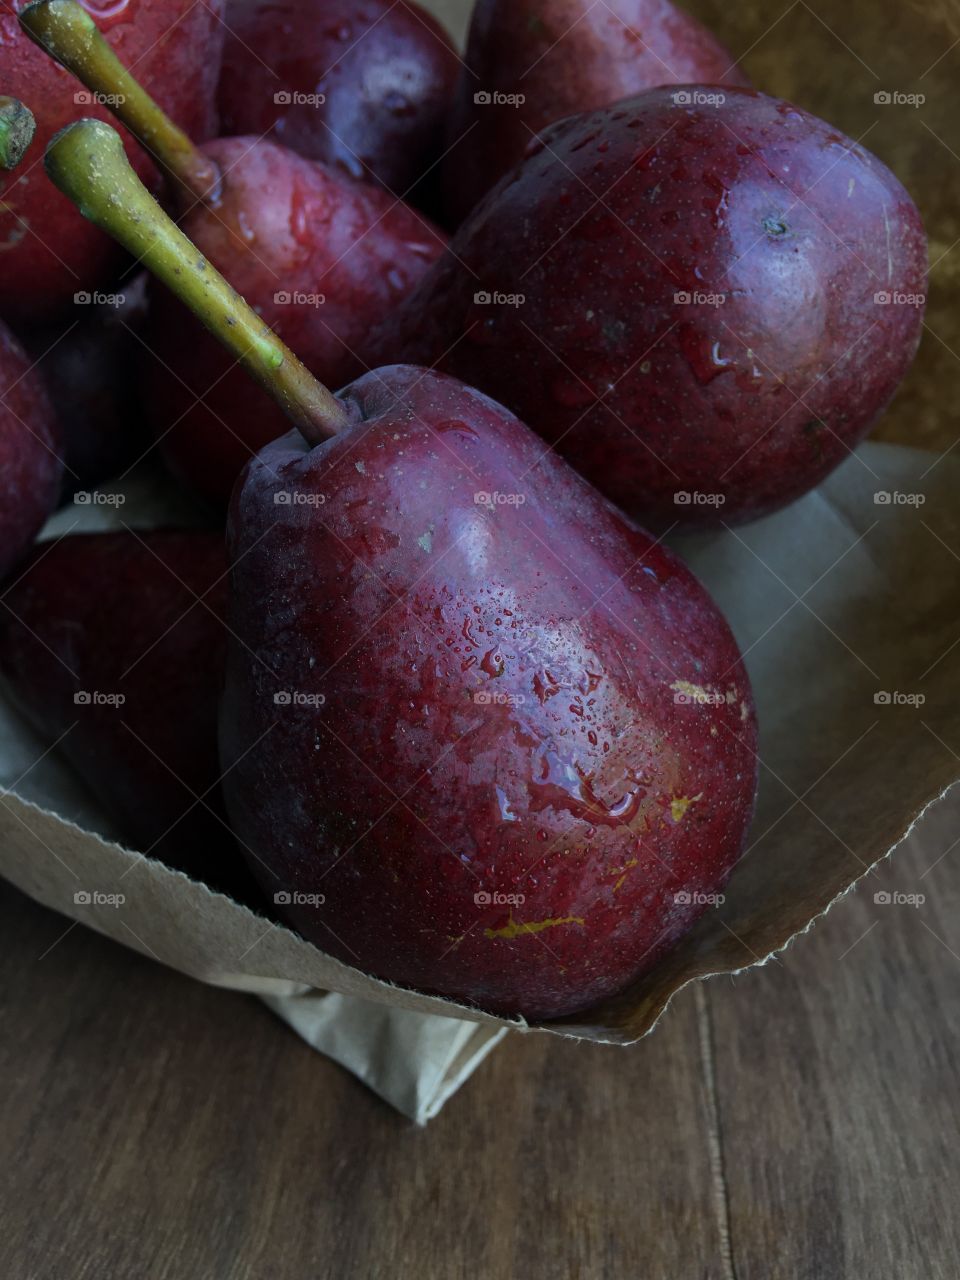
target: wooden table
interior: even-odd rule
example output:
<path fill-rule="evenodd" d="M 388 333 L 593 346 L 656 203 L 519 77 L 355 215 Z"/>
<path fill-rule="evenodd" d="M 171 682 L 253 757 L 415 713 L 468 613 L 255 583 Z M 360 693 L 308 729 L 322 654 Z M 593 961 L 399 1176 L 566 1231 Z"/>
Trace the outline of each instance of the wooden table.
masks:
<path fill-rule="evenodd" d="M 591 1046 L 543 1036 L 509 1037 L 426 1130 L 405 1122 L 346 1073 L 305 1046 L 254 999 L 204 987 L 112 944 L 0 885 L 0 1169 L 0 1276 L 15 1280 L 303 1280 L 611 1277 L 650 1280 L 956 1280 L 960 1273 L 958 1086 L 960 1082 L 960 847 L 949 849 L 958 820 L 945 820 L 925 849 L 906 848 L 774 964 L 683 991 L 650 1039 L 628 1050 Z M 872 895 L 881 890 L 926 894 L 922 907 L 876 904 Z"/>

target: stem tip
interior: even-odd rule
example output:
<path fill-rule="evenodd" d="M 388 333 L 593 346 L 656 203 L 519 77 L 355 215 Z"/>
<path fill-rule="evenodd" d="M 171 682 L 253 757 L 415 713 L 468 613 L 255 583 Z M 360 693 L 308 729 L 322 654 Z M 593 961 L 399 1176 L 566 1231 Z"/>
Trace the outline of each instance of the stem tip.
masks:
<path fill-rule="evenodd" d="M 17 99 L 0 95 L 0 168 L 11 170 L 17 166 L 32 142 L 35 132 L 35 121 L 30 109 Z"/>

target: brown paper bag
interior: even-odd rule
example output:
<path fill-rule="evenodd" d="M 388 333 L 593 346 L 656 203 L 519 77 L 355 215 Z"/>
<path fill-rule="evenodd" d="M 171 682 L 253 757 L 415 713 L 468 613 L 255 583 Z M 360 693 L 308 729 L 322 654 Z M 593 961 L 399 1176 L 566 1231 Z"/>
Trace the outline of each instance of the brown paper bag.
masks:
<path fill-rule="evenodd" d="M 928 332 L 916 367 L 880 428 L 882 438 L 922 443 L 924 451 L 875 443 L 863 447 L 821 489 L 776 516 L 739 530 L 685 540 L 677 546 L 724 608 L 746 653 L 761 716 L 761 794 L 750 845 L 721 902 L 656 969 L 588 1014 L 534 1027 L 393 987 L 333 960 L 290 932 L 173 871 L 111 842 L 109 825 L 66 770 L 7 708 L 0 710 L 0 873 L 39 901 L 202 981 L 255 992 L 311 1044 L 341 1062 L 403 1112 L 422 1122 L 439 1109 L 509 1027 L 626 1045 L 648 1033 L 674 993 L 692 980 L 761 964 L 809 926 L 897 845 L 918 818 L 960 778 L 960 641 L 957 620 L 960 597 L 960 458 L 941 455 L 955 440 L 950 389 L 957 385 L 951 247 L 960 234 L 951 198 L 959 140 L 951 105 L 945 14 L 885 6 L 884 18 L 858 0 L 818 15 L 802 4 L 775 21 L 757 4 L 731 11 L 713 3 L 695 6 L 737 53 L 750 48 L 743 65 L 758 83 L 828 117 L 890 162 L 921 204 L 934 245 Z M 51 537 L 78 523 L 145 527 L 184 516 L 183 499 L 145 475 L 126 486 L 124 506 L 60 512 L 45 533 Z M 923 108 L 887 106 L 873 101 L 882 89 L 926 93 Z M 467 4 L 431 3 L 461 33 Z"/>

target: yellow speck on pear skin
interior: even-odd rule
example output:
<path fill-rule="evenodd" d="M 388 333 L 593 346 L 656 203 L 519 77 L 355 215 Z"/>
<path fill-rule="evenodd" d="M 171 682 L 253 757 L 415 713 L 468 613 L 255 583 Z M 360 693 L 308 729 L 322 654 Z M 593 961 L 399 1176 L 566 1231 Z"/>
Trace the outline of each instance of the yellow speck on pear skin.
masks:
<path fill-rule="evenodd" d="M 690 701 L 699 704 L 708 704 L 712 702 L 713 698 L 709 690 L 685 680 L 677 680 L 671 684 L 670 688 Z"/>
<path fill-rule="evenodd" d="M 679 823 L 683 818 L 691 805 L 702 799 L 702 792 L 696 796 L 691 798 L 682 796 L 678 797 L 674 797 L 671 801 L 671 814 L 674 822 Z"/>
<path fill-rule="evenodd" d="M 512 939 L 527 934 L 535 934 L 547 929 L 567 924 L 584 925 L 585 919 L 579 917 L 551 918 L 536 922 L 518 922 L 514 921 L 511 914 L 508 924 L 499 929 L 485 929 L 485 936 L 490 939 L 497 938 Z"/>
<path fill-rule="evenodd" d="M 610 868 L 607 874 L 614 874 L 625 873 L 630 869 L 638 865 L 639 863 L 639 859 L 635 857 L 625 862 L 622 866 Z"/>

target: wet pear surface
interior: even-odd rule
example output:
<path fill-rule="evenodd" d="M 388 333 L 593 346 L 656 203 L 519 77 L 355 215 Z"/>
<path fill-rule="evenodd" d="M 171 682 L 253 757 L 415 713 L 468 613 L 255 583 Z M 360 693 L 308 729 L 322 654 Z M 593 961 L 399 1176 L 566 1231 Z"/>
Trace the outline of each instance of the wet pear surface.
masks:
<path fill-rule="evenodd" d="M 754 801 L 756 729 L 751 694 L 735 642 L 716 608 L 679 560 L 622 517 L 502 408 L 454 381 L 422 370 L 393 367 L 362 378 L 343 394 L 359 418 L 352 429 L 312 451 L 294 434 L 263 449 L 234 496 L 230 529 L 233 634 L 220 733 L 230 819 L 256 857 L 250 865 L 287 920 L 323 949 L 375 975 L 499 1011 L 546 1017 L 580 1009 L 622 986 L 677 940 L 705 908 L 703 897 L 719 890 L 739 855 Z"/>
<path fill-rule="evenodd" d="M 361 355 L 371 325 L 401 302 L 443 250 L 446 238 L 418 214 L 380 188 L 347 180 L 329 166 L 302 158 L 279 144 L 252 137 L 219 139 L 203 148 L 224 175 L 221 200 L 213 209 L 193 201 L 181 224 L 186 235 L 322 381 L 336 390 L 367 368 Z M 152 416 L 164 456 L 178 476 L 213 502 L 226 506 L 236 477 L 254 452 L 289 429 L 284 413 L 186 309 L 162 290 L 157 290 L 144 359 Z"/>
<path fill-rule="evenodd" d="M 822 121 L 777 99 L 742 89 L 689 86 L 648 93 L 550 127 L 458 232 L 449 251 L 383 327 L 377 357 L 434 363 L 506 404 L 629 514 L 653 525 L 736 523 L 774 510 L 811 488 L 848 456 L 882 412 L 913 358 L 921 331 L 926 281 L 926 242 L 918 210 L 898 180 L 875 157 Z"/>

